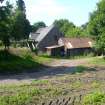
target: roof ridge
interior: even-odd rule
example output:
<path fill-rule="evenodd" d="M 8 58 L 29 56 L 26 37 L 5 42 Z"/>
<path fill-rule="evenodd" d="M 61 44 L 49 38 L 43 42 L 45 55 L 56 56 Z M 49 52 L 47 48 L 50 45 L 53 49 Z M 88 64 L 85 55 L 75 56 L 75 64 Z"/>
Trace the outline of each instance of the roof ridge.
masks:
<path fill-rule="evenodd" d="M 43 38 L 44 40 L 44 38 L 50 31 L 51 30 L 54 28 L 54 25 L 50 25 L 52 26 L 46 27 L 44 28 L 38 36 L 37 38 L 37 42 L 38 40 L 40 42 Z"/>

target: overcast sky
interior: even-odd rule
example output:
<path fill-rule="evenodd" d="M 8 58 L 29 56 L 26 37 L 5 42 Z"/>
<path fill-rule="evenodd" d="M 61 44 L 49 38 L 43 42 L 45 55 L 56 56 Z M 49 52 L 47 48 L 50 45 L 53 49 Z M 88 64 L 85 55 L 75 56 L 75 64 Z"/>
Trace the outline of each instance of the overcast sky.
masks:
<path fill-rule="evenodd" d="M 26 5 L 27 15 L 27 17 L 31 23 L 32 24 L 38 21 L 44 21 L 47 25 L 51 25 L 55 19 L 67 19 L 75 24 L 75 25 L 79 26 L 87 22 L 89 18 L 89 13 L 96 9 L 96 3 L 100 0 L 24 0 Z M 10 0 L 11 2 L 15 2 L 15 0 Z"/>

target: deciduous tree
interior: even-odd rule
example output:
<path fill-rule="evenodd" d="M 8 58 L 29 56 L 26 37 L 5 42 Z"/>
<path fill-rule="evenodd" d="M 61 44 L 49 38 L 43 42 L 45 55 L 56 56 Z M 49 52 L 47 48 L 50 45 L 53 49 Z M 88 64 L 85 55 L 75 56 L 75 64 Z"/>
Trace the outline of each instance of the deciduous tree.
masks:
<path fill-rule="evenodd" d="M 37 22 L 32 25 L 31 27 L 31 31 L 34 32 L 39 28 L 46 27 L 46 25 L 42 20 L 41 22 Z"/>
<path fill-rule="evenodd" d="M 96 11 L 95 11 L 91 14 L 89 23 L 88 28 L 89 31 L 91 35 L 94 35 L 96 39 L 96 43 L 95 46 L 98 52 L 102 51 L 100 52 L 103 53 L 105 52 L 105 0 L 101 0 L 97 5 L 97 7 Z"/>
<path fill-rule="evenodd" d="M 1 5 L 0 8 L 0 38 L 5 46 L 6 49 L 8 46 L 8 49 L 10 44 L 11 30 L 11 12 L 12 6 L 8 3 L 10 2 L 6 2 L 6 5 L 4 6 Z"/>
<path fill-rule="evenodd" d="M 14 20 L 13 25 L 13 32 L 12 33 L 15 40 L 27 39 L 31 30 L 31 28 L 30 23 L 26 17 L 26 15 L 25 11 L 26 13 L 25 4 L 23 0 L 19 0 L 16 2 L 17 6 L 14 14 L 13 22 Z"/>

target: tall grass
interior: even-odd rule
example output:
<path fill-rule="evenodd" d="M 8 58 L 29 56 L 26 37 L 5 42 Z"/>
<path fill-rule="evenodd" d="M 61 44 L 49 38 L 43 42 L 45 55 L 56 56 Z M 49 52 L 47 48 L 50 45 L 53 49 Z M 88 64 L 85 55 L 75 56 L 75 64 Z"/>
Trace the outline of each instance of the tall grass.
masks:
<path fill-rule="evenodd" d="M 83 100 L 83 104 L 81 105 L 104 105 L 105 103 L 105 93 L 99 92 L 96 92 L 89 94 L 85 96 Z"/>
<path fill-rule="evenodd" d="M 36 55 L 28 51 L 23 49 L 19 50 L 16 49 L 16 50 L 5 51 L 1 50 L 0 53 L 0 74 L 16 73 L 20 73 L 26 71 L 26 72 L 30 72 L 38 70 L 38 68 L 43 67 L 43 64 L 42 63 L 47 61 L 50 59 L 45 59 L 44 57 L 36 56 L 34 56 Z"/>

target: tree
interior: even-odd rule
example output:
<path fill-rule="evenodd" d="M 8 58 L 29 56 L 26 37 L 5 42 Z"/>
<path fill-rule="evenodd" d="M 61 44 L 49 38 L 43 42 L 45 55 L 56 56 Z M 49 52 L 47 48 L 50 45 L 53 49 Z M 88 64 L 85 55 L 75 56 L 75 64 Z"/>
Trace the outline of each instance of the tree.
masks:
<path fill-rule="evenodd" d="M 102 32 L 103 34 L 103 30 L 105 32 L 104 28 L 105 30 L 105 0 L 101 0 L 97 5 L 97 10 L 92 13 L 91 12 L 89 24 L 88 27 L 88 29 L 91 35 L 93 35 L 97 37 L 97 36 L 101 35 Z"/>
<path fill-rule="evenodd" d="M 7 48 L 9 48 L 10 43 L 9 39 L 10 41 L 11 31 L 11 12 L 12 6 L 8 3 L 10 2 L 6 2 L 6 6 L 0 6 L 0 38 L 5 46 L 5 50 Z"/>
<path fill-rule="evenodd" d="M 58 25 L 58 27 L 62 33 L 64 33 L 66 37 L 86 37 L 86 33 L 85 35 L 87 24 L 84 24 L 84 26 L 80 27 L 75 26 L 72 22 L 68 22 L 70 21 L 66 19 L 61 19 L 59 20 L 55 20 L 54 23 L 57 27 Z"/>
<path fill-rule="evenodd" d="M 25 22 L 25 32 L 24 36 L 25 34 L 24 39 L 28 39 L 29 37 L 29 35 L 31 31 L 31 27 L 30 23 L 28 19 L 26 19 Z"/>
<path fill-rule="evenodd" d="M 16 1 L 17 5 L 17 9 L 25 14 L 26 10 L 25 4 L 23 0 L 20 0 Z"/>
<path fill-rule="evenodd" d="M 90 35 L 88 29 L 88 25 L 89 23 L 88 22 L 82 25 L 81 26 L 82 31 L 81 34 L 82 35 L 85 37 L 92 37 L 92 35 Z"/>
<path fill-rule="evenodd" d="M 39 28 L 46 27 L 46 24 L 45 23 L 41 21 L 41 22 L 34 23 L 31 27 L 31 31 L 34 32 Z"/>
<path fill-rule="evenodd" d="M 26 20 L 26 17 L 25 10 L 26 12 L 25 8 L 25 4 L 23 0 L 19 0 L 15 3 L 17 3 L 17 7 L 14 14 L 13 21 L 14 21 L 13 24 L 13 29 L 12 34 L 13 32 L 13 38 L 16 40 L 27 39 L 29 36 L 29 34 L 31 30 L 30 22 L 29 22 L 27 18 Z"/>
<path fill-rule="evenodd" d="M 64 33 L 66 35 L 68 31 L 69 30 L 75 27 L 75 25 L 71 22 L 70 22 L 66 19 L 61 19 L 59 20 L 55 20 L 54 23 L 57 27 L 58 25 L 58 27 L 62 33 Z"/>
<path fill-rule="evenodd" d="M 104 53 L 105 51 L 105 46 L 104 48 L 105 44 L 105 0 L 101 0 L 97 5 L 97 7 L 96 11 L 95 11 L 91 14 L 89 23 L 88 28 L 89 31 L 91 35 L 95 36 L 96 42 L 95 47 L 98 52 Z"/>
<path fill-rule="evenodd" d="M 66 35 L 68 36 L 66 37 L 79 37 L 84 36 L 80 33 L 82 33 L 82 29 L 80 27 L 76 27 L 68 30 Z"/>
<path fill-rule="evenodd" d="M 102 54 L 105 55 L 105 33 L 103 33 L 98 37 L 100 38 L 96 40 L 95 46 L 94 46 L 96 51 L 98 54 Z"/>

